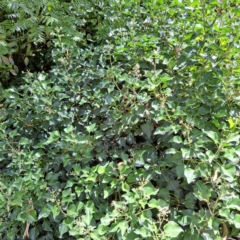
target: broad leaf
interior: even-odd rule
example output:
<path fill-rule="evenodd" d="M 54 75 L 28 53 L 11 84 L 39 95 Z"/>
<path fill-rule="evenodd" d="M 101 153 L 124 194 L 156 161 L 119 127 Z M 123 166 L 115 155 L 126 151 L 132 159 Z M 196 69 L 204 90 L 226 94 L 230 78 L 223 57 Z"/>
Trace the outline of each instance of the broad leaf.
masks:
<path fill-rule="evenodd" d="M 169 237 L 174 238 L 178 236 L 182 231 L 183 233 L 183 230 L 178 224 L 173 221 L 169 221 L 165 226 L 164 224 L 164 234 Z"/>

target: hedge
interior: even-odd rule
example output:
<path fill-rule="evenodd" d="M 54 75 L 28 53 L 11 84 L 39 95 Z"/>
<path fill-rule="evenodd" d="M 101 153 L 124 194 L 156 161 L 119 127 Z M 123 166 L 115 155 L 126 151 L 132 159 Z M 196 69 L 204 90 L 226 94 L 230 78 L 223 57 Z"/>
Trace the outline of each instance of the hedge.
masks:
<path fill-rule="evenodd" d="M 240 227 L 239 168 L 240 151 L 239 42 L 239 6 L 232 1 L 108 1 L 86 1 L 56 2 L 55 9 L 64 7 L 66 15 L 73 8 L 71 21 L 73 32 L 62 32 L 62 36 L 48 36 L 52 44 L 48 51 L 49 69 L 41 70 L 33 65 L 45 60 L 38 57 L 31 59 L 32 68 L 11 79 L 6 78 L 0 87 L 0 160 L 0 238 L 10 240 L 27 238 L 33 240 L 72 239 L 172 240 L 176 239 L 219 240 L 229 237 L 239 237 Z M 76 17 L 84 21 L 82 41 L 75 41 L 73 36 L 77 29 Z M 87 8 L 77 15 L 77 3 Z M 52 29 L 61 28 L 61 21 L 55 22 Z M 1 58 L 9 61 L 10 55 L 6 52 Z M 47 4 L 42 13 L 52 12 Z M 36 42 L 41 51 L 46 52 L 45 47 Z M 92 21 L 92 33 L 86 30 Z"/>

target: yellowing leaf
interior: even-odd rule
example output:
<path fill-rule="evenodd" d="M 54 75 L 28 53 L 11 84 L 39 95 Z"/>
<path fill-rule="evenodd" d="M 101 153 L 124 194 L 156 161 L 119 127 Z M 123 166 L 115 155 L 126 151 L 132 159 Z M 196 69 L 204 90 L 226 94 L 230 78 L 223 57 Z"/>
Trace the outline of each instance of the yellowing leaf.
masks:
<path fill-rule="evenodd" d="M 201 35 L 199 36 L 197 36 L 196 38 L 197 42 L 199 40 L 203 40 L 203 36 Z"/>
<path fill-rule="evenodd" d="M 24 62 L 25 65 L 27 66 L 29 62 L 29 58 L 27 57 L 25 57 Z"/>
<path fill-rule="evenodd" d="M 236 124 L 232 118 L 229 118 L 228 121 L 230 129 L 234 128 Z"/>
<path fill-rule="evenodd" d="M 228 44 L 228 38 L 224 37 L 221 37 L 220 40 L 221 46 L 226 46 L 224 45 Z"/>

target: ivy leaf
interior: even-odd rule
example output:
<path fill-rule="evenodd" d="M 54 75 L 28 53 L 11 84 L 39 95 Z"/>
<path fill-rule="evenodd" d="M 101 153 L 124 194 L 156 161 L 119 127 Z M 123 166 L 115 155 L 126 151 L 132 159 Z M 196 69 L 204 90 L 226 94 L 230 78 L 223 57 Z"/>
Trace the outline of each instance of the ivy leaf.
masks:
<path fill-rule="evenodd" d="M 96 123 L 92 124 L 86 127 L 87 131 L 90 133 L 95 131 L 96 129 L 96 124 L 94 124 Z"/>
<path fill-rule="evenodd" d="M 161 82 L 164 83 L 170 80 L 171 80 L 171 78 L 167 73 L 163 73 L 160 77 Z"/>
<path fill-rule="evenodd" d="M 169 221 L 165 226 L 164 224 L 164 232 L 166 236 L 173 238 L 177 237 L 182 231 L 183 233 L 183 230 L 178 224 L 173 221 Z"/>
<path fill-rule="evenodd" d="M 107 226 L 111 224 L 110 223 L 114 220 L 108 213 L 105 215 L 106 216 L 101 218 L 101 223 L 103 226 Z"/>
<path fill-rule="evenodd" d="M 234 224 L 236 228 L 240 229 L 240 214 L 235 214 L 233 221 Z"/>
<path fill-rule="evenodd" d="M 100 175 L 104 174 L 106 166 L 104 166 L 100 165 L 98 168 L 98 170 L 97 170 Z"/>
<path fill-rule="evenodd" d="M 79 216 L 78 215 L 77 209 L 76 205 L 72 204 L 68 207 L 67 212 L 68 216 L 73 217 Z"/>
<path fill-rule="evenodd" d="M 35 227 L 31 228 L 31 230 L 29 231 L 29 235 L 30 239 L 35 240 L 36 240 L 39 234 L 39 231 L 37 227 Z"/>
<path fill-rule="evenodd" d="M 124 236 L 129 226 L 128 222 L 126 221 L 121 221 L 119 224 L 119 228 L 121 232 L 121 235 Z"/>
<path fill-rule="evenodd" d="M 62 238 L 63 234 L 67 232 L 68 231 L 68 227 L 63 223 L 61 225 L 60 223 L 59 230 L 60 236 L 58 237 Z"/>
<path fill-rule="evenodd" d="M 211 193 L 210 189 L 200 180 L 198 180 L 195 185 L 194 188 L 194 193 L 197 198 L 201 200 L 207 201 L 208 203 Z"/>
<path fill-rule="evenodd" d="M 186 177 L 188 185 L 189 184 L 192 182 L 193 182 L 193 181 L 196 177 L 195 171 L 193 169 L 189 168 L 185 168 L 184 171 L 184 176 Z"/>
<path fill-rule="evenodd" d="M 70 125 L 66 128 L 64 128 L 64 132 L 66 133 L 70 133 L 73 132 L 74 129 L 73 126 Z"/>
<path fill-rule="evenodd" d="M 216 132 L 212 131 L 204 131 L 206 130 L 202 131 L 212 140 L 213 140 L 214 143 L 217 144 L 219 143 L 219 136 Z"/>
<path fill-rule="evenodd" d="M 92 213 L 92 209 L 90 207 L 86 207 L 85 209 L 85 213 L 86 213 L 84 217 L 84 222 L 85 222 L 87 226 L 89 226 L 93 217 Z"/>
<path fill-rule="evenodd" d="M 60 213 L 60 211 L 59 207 L 58 207 L 55 205 L 54 205 L 51 210 L 53 215 L 54 220 Z"/>
<path fill-rule="evenodd" d="M 180 136 L 175 136 L 168 142 L 170 142 L 179 143 L 177 144 L 182 143 L 182 140 Z"/>
<path fill-rule="evenodd" d="M 151 199 L 148 204 L 149 207 L 152 208 L 162 208 L 169 207 L 169 204 L 165 201 L 161 199 L 155 200 L 157 199 Z"/>
<path fill-rule="evenodd" d="M 240 135 L 238 134 L 232 134 L 228 137 L 227 141 L 228 143 L 231 142 L 237 142 L 238 144 L 240 137 Z"/>
<path fill-rule="evenodd" d="M 236 167 L 230 164 L 227 164 L 221 167 L 221 172 L 224 176 L 225 179 L 230 182 L 234 181 L 235 177 Z"/>
<path fill-rule="evenodd" d="M 38 220 L 42 218 L 47 218 L 48 217 L 50 213 L 50 209 L 46 208 L 48 207 L 43 207 L 38 216 Z"/>
<path fill-rule="evenodd" d="M 33 223 L 37 221 L 36 212 L 35 210 L 31 210 L 27 212 L 27 219 L 26 217 L 27 222 L 32 223 Z"/>
<path fill-rule="evenodd" d="M 153 128 L 154 130 L 153 124 L 149 122 L 146 123 L 141 126 L 141 127 L 143 131 L 149 139 L 150 137 L 151 139 Z"/>
<path fill-rule="evenodd" d="M 104 195 L 103 196 L 105 200 L 107 198 L 114 193 L 114 189 L 109 186 L 107 187 L 105 187 L 103 193 Z M 122 190 L 126 191 L 125 190 L 125 189 Z M 121 187 L 123 188 L 123 186 Z"/>
<path fill-rule="evenodd" d="M 143 238 L 146 238 L 150 236 L 150 233 L 148 229 L 144 227 L 142 227 L 140 228 L 136 230 L 135 229 L 135 233 L 139 235 Z"/>
<path fill-rule="evenodd" d="M 232 209 L 236 209 L 236 210 L 240 211 L 240 199 L 238 198 L 231 198 L 233 199 L 229 199 L 227 202 L 227 204 L 228 208 Z"/>
<path fill-rule="evenodd" d="M 90 200 L 85 206 L 85 213 L 86 215 L 84 217 L 84 221 L 87 226 L 89 226 L 93 217 L 93 214 L 92 214 L 94 210 L 94 208 L 93 210 L 94 206 L 92 202 Z"/>
<path fill-rule="evenodd" d="M 147 186 L 146 184 L 142 190 L 145 197 L 148 197 L 152 195 L 156 195 L 159 190 L 160 189 L 155 188 L 152 184 L 148 183 Z"/>

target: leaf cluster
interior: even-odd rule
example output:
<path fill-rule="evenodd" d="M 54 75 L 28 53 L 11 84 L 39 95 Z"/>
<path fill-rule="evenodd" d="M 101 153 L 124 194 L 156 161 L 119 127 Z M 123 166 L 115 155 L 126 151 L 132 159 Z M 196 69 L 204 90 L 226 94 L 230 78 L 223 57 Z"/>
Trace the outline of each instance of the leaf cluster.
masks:
<path fill-rule="evenodd" d="M 22 30 L 18 33 L 30 47 L 29 52 L 40 48 L 36 63 L 49 63 L 42 57 L 46 52 L 42 44 L 49 40 L 52 44 L 47 51 L 51 68 L 44 72 L 33 67 L 21 76 L 21 81 L 6 88 L 0 87 L 0 189 L 0 235 L 1 239 L 60 239 L 136 239 L 158 240 L 181 239 L 216 240 L 239 237 L 240 222 L 239 173 L 240 147 L 239 28 L 239 6 L 229 1 L 161 1 L 91 1 L 43 1 L 37 5 L 33 0 L 26 4 L 16 1 L 3 5 L 4 16 L 1 21 L 7 26 L 7 20 L 11 18 L 11 34 L 17 33 L 17 25 Z M 5 68 L 16 60 L 6 52 L 1 57 Z M 22 59 L 26 66 L 31 65 L 31 59 L 25 54 Z M 44 35 L 49 28 L 51 33 Z M 32 32 L 30 43 L 28 37 Z"/>

